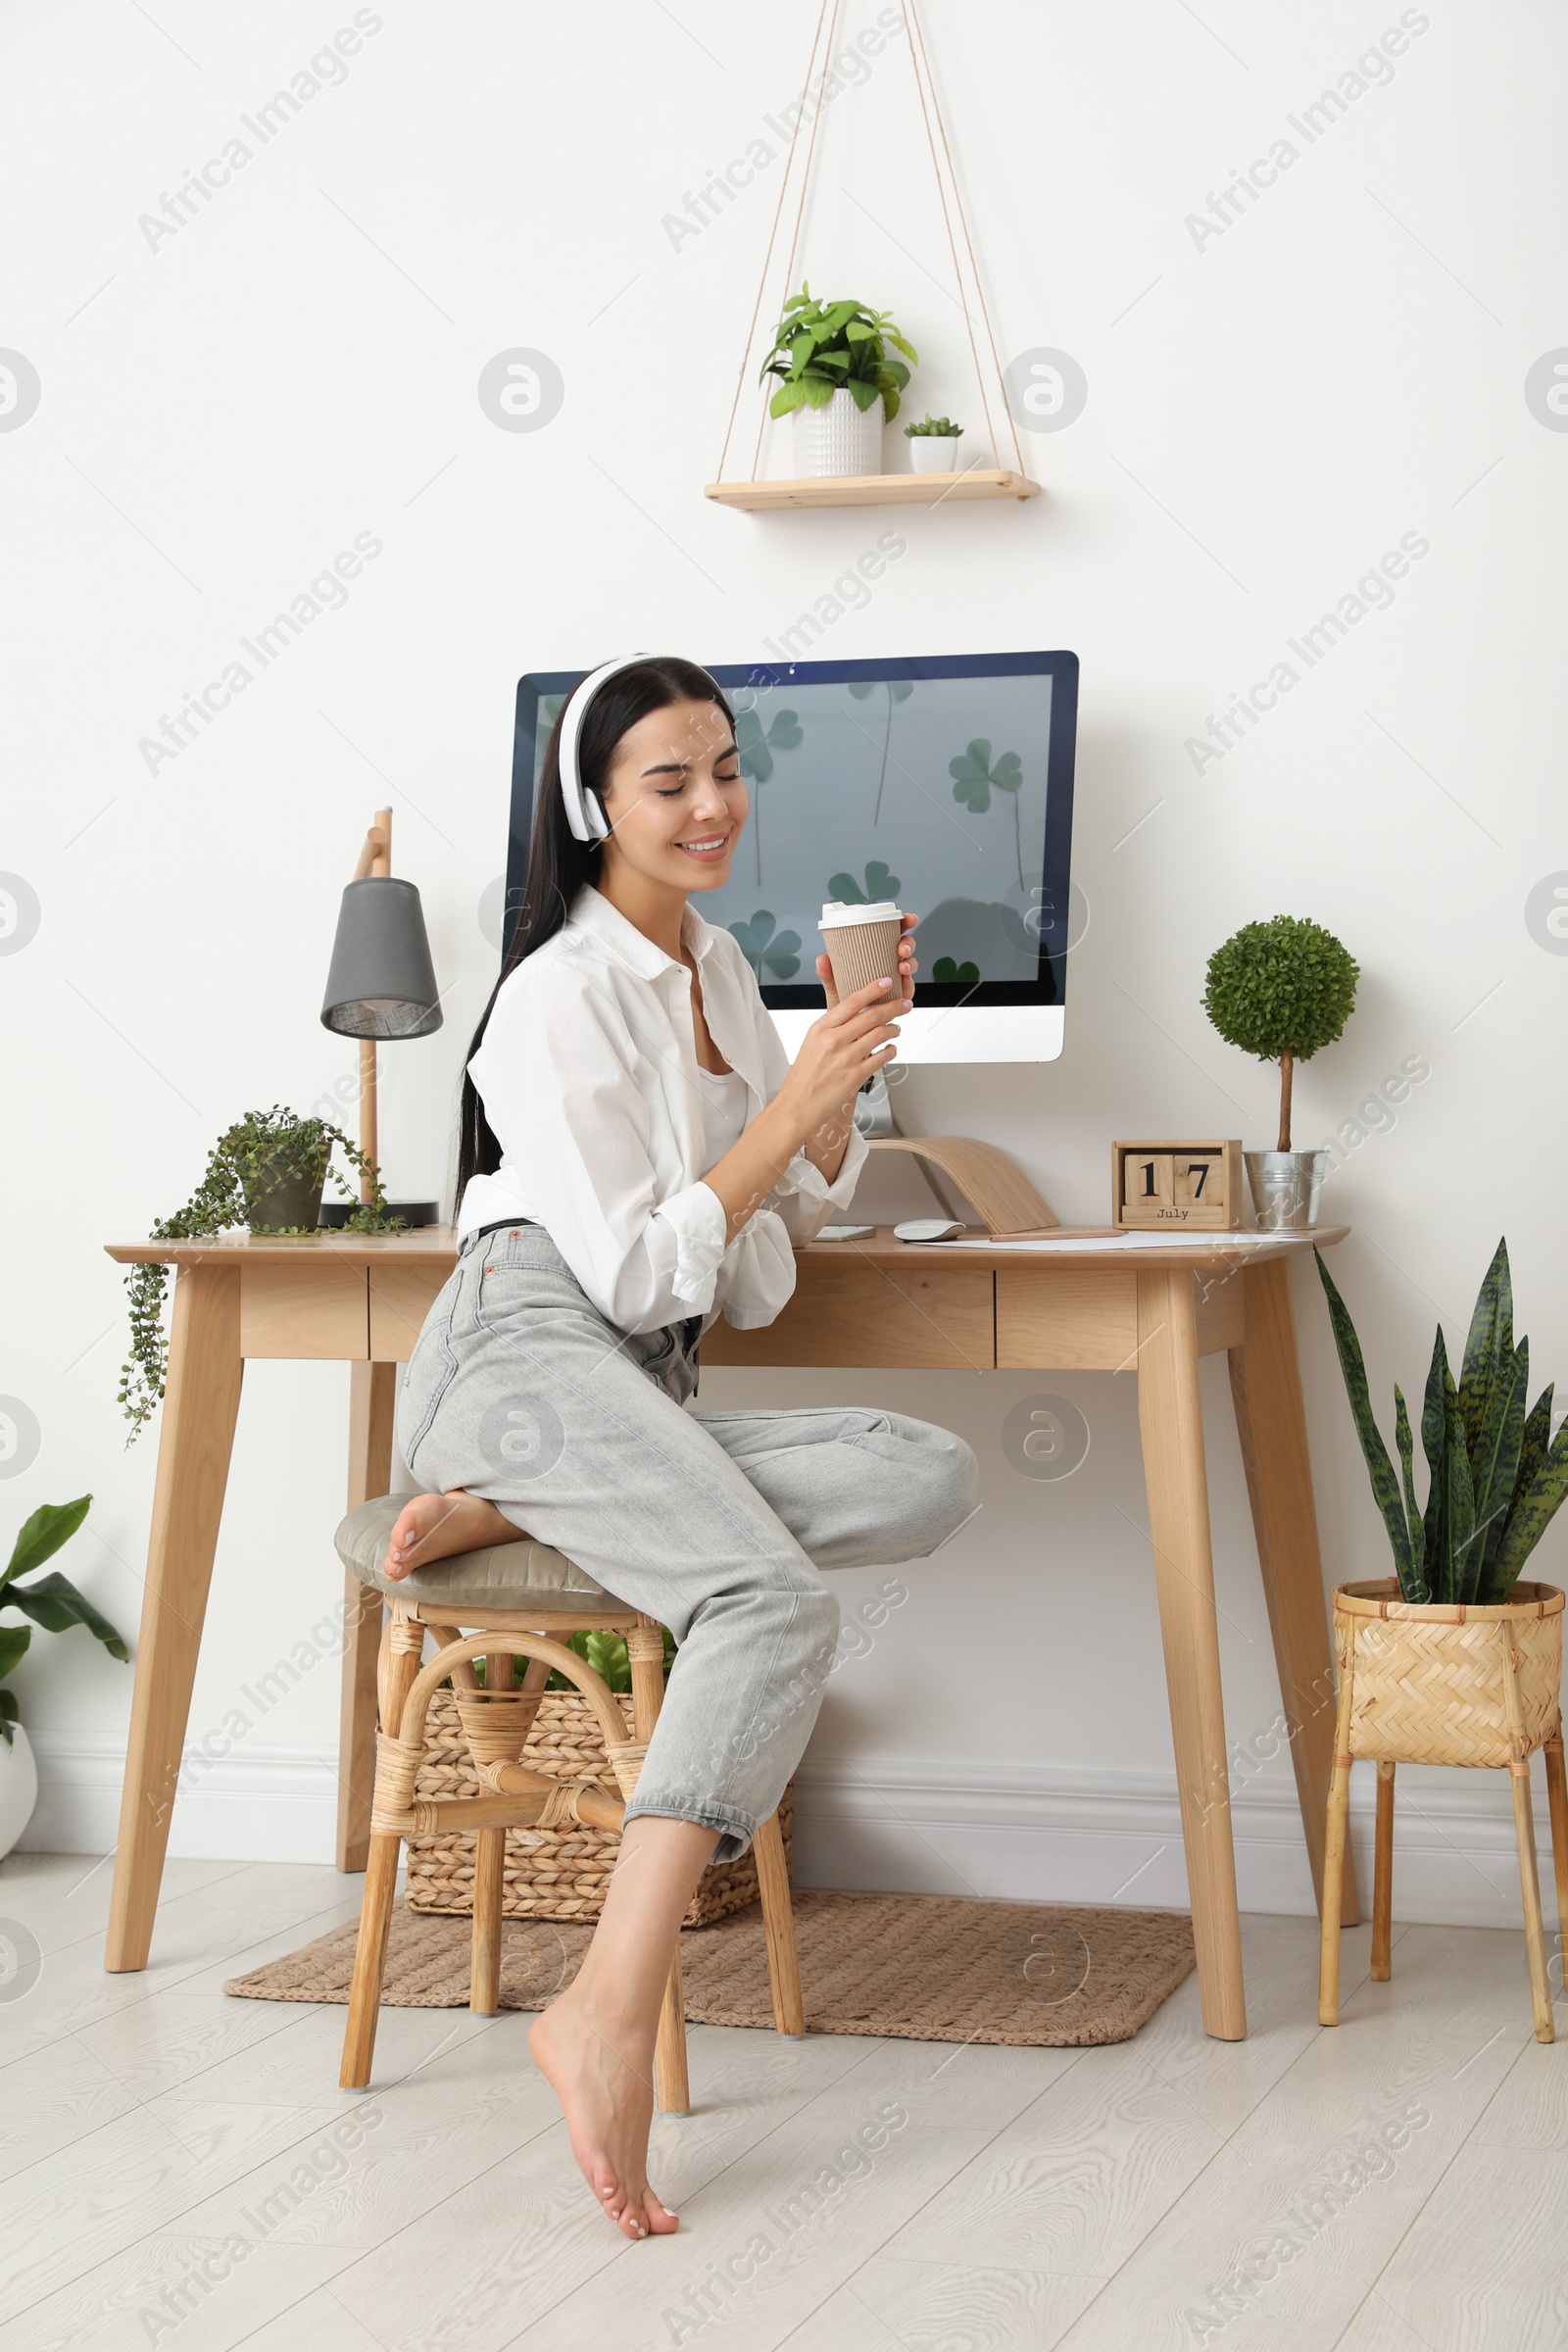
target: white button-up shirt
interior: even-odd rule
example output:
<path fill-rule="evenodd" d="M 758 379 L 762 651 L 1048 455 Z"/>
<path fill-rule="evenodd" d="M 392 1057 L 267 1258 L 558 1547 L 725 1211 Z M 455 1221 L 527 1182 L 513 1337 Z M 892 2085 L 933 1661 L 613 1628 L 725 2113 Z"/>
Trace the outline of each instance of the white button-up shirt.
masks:
<path fill-rule="evenodd" d="M 849 1206 L 868 1149 L 854 1129 L 833 1185 L 799 1152 L 760 1208 L 726 1248 L 726 1210 L 699 1172 L 709 1165 L 688 969 L 648 939 L 592 886 L 585 886 L 562 929 L 506 977 L 468 1069 L 503 1153 L 497 1171 L 470 1178 L 458 1210 L 459 1235 L 509 1216 L 543 1225 L 594 1305 L 621 1332 L 644 1333 L 698 1315 L 748 1329 L 770 1324 L 795 1289 L 794 1246 L 809 1241 L 832 1208 Z M 687 903 L 681 935 L 698 967 L 705 1017 L 715 1048 L 747 1086 L 749 1123 L 779 1091 L 790 1063 L 748 960 L 732 934 L 708 925 Z"/>

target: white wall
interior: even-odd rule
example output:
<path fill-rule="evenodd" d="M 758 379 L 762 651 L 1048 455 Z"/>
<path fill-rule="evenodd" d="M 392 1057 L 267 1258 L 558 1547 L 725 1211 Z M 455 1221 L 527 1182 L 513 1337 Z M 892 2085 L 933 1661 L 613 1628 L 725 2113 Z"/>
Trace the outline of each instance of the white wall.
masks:
<path fill-rule="evenodd" d="M 1062 348 L 1087 373 L 1084 414 L 1024 445 L 1047 495 L 1027 506 L 745 517 L 707 504 L 781 166 L 678 243 L 663 222 L 798 87 L 815 11 L 624 1 L 593 18 L 531 5 L 435 12 L 380 0 L 343 77 L 263 143 L 242 124 L 356 17 L 348 2 L 247 14 L 173 0 L 147 14 L 89 3 L 9 20 L 7 155 L 27 214 L 0 333 L 40 374 L 38 413 L 0 440 L 8 519 L 5 866 L 37 895 L 37 936 L 0 961 L 10 1063 L 1 1390 L 37 1417 L 37 1456 L 1 1485 L 9 1519 L 91 1489 L 93 1515 L 61 1563 L 128 1630 L 138 1610 L 157 1436 L 123 1449 L 122 1275 L 101 1252 L 184 1200 L 220 1127 L 249 1106 L 313 1107 L 353 1059 L 317 1022 L 337 897 L 376 803 L 395 806 L 396 867 L 422 888 L 448 1025 L 384 1056 L 384 1154 L 399 1193 L 443 1184 L 456 1072 L 495 963 L 476 909 L 502 866 L 514 677 L 650 641 L 717 661 L 752 659 L 892 523 L 908 553 L 823 642 L 836 655 L 1071 645 L 1084 663 L 1075 868 L 1091 920 L 1073 963 L 1066 1055 L 1051 1068 L 913 1071 L 900 1100 L 906 1126 L 985 1136 L 1012 1152 L 1067 1219 L 1102 1217 L 1113 1134 L 1273 1134 L 1269 1075 L 1218 1042 L 1198 1004 L 1206 954 L 1240 922 L 1285 909 L 1326 922 L 1364 967 L 1348 1034 L 1299 1075 L 1298 1141 L 1357 1137 L 1356 1106 L 1410 1055 L 1432 1074 L 1344 1159 L 1330 1206 L 1356 1229 L 1336 1259 L 1380 1393 L 1420 1380 L 1438 1313 L 1454 1337 L 1501 1230 L 1541 1374 L 1563 1360 L 1559 1044 L 1568 960 L 1527 902 L 1568 859 L 1560 773 L 1562 437 L 1526 405 L 1526 371 L 1567 336 L 1560 299 L 1562 19 L 1544 5 L 1412 10 L 1130 0 L 1116 10 L 930 1 L 930 33 L 1004 355 Z M 834 1680 L 807 1769 L 802 1865 L 854 1883 L 1183 1900 L 1172 1766 L 1130 1384 L 1090 1376 L 710 1375 L 704 1397 L 876 1398 L 963 1428 L 986 1463 L 985 1509 Z M 191 1725 L 204 1734 L 330 1609 L 348 1405 L 344 1367 L 251 1365 Z M 892 307 L 924 354 L 916 400 L 980 423 L 901 37 L 825 114 L 806 274 Z M 1280 1704 L 1222 1374 L 1207 1366 L 1214 1534 L 1245 1900 L 1286 1910 L 1308 1900 L 1287 1755 L 1258 1756 Z M 323 1658 L 175 1813 L 176 1846 L 326 1854 L 336 1669 Z M 40 1642 L 16 1682 L 45 1766 L 34 1842 L 107 1842 L 130 1677 L 78 1634 Z M 1406 1774 L 1400 1907 L 1441 1919 L 1517 1916 L 1502 1781 Z M 1328 1578 L 1388 1568 L 1309 1268 L 1297 1290 Z M 137 747 L 363 533 L 378 548 L 350 589 L 172 759 Z M 1427 546 L 1397 587 L 1221 759 L 1192 741 L 1407 533 Z M 1018 1477 L 998 1438 L 1008 1404 L 1045 1389 L 1076 1398 L 1094 1434 L 1084 1468 L 1057 1486 Z M 564 405 L 543 431 L 499 431 L 475 397 L 485 363 L 520 345 L 557 363 Z M 1288 123 L 1402 22 L 1403 52 L 1311 145 Z M 174 234 L 138 224 L 237 133 L 252 155 Z M 1298 155 L 1223 233 L 1189 219 L 1283 135 Z M 1560 1527 L 1539 1567 L 1563 1574 Z"/>

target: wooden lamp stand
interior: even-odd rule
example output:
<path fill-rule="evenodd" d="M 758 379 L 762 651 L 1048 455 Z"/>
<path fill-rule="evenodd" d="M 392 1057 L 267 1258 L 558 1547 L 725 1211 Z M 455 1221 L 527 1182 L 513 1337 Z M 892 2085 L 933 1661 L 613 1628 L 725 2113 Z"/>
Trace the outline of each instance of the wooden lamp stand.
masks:
<path fill-rule="evenodd" d="M 359 1142 L 365 1164 L 361 1169 L 360 1194 L 362 1204 L 372 1199 L 371 1169 L 379 1166 L 377 1098 L 378 1072 L 377 1048 L 374 1038 L 359 1039 L 360 1085 L 359 1103 Z M 391 876 L 391 808 L 378 809 L 366 836 L 352 880 L 358 881 Z"/>

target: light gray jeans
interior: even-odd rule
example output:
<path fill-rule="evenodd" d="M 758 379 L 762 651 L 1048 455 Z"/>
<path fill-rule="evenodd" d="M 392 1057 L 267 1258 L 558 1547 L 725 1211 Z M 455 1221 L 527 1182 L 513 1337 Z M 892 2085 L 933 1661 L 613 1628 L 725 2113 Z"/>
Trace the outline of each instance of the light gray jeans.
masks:
<path fill-rule="evenodd" d="M 400 1454 L 424 1491 L 463 1489 L 489 1499 L 521 1529 L 574 1560 L 621 1601 L 669 1626 L 679 1649 L 629 1814 L 686 1819 L 720 1831 L 715 1860 L 735 1859 L 777 1804 L 809 1736 L 836 1646 L 840 1608 L 818 1570 L 902 1562 L 931 1554 L 977 1507 L 976 1460 L 965 1441 L 934 1425 L 870 1408 L 691 1410 L 701 1318 L 643 1335 L 623 1335 L 598 1314 L 543 1228 L 526 1224 L 468 1240 L 420 1330 L 400 1395 L 396 1430 Z"/>

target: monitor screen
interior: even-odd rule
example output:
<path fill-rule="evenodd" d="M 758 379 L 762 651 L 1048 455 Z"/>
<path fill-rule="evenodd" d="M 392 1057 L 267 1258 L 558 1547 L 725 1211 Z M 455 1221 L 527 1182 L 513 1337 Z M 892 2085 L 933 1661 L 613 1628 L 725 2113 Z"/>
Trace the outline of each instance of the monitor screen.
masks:
<path fill-rule="evenodd" d="M 1043 653 L 709 666 L 731 704 L 752 808 L 725 884 L 695 899 L 704 918 L 734 933 L 753 964 L 766 1004 L 777 1012 L 822 1005 L 814 966 L 823 903 L 893 900 L 920 916 L 918 1003 L 924 1007 L 1058 1006 L 1064 1003 L 1077 672 L 1074 654 Z M 581 671 L 525 675 L 518 685 L 508 907 L 519 904 L 535 786 L 560 705 Z"/>

